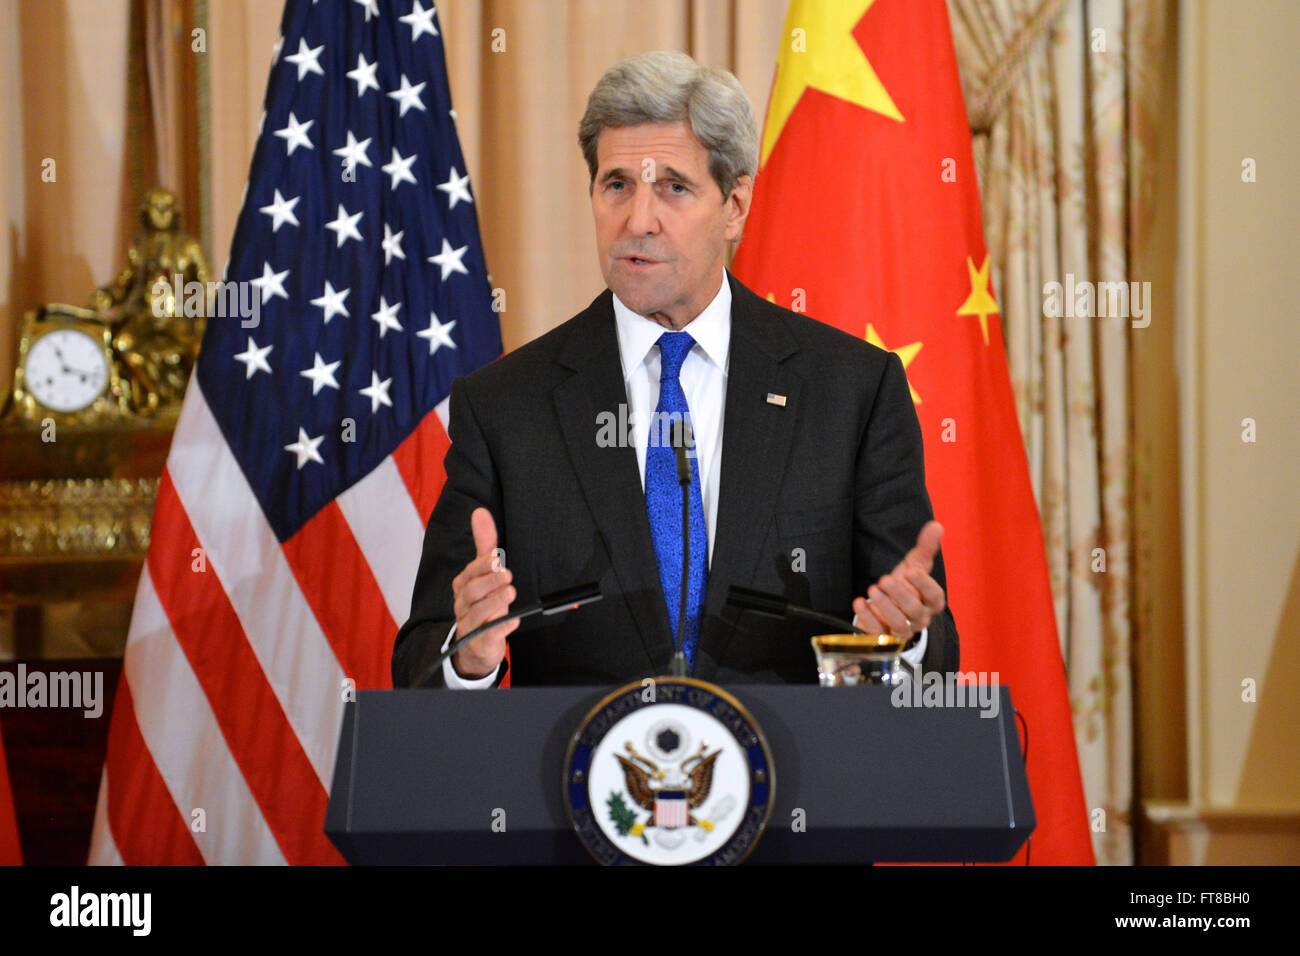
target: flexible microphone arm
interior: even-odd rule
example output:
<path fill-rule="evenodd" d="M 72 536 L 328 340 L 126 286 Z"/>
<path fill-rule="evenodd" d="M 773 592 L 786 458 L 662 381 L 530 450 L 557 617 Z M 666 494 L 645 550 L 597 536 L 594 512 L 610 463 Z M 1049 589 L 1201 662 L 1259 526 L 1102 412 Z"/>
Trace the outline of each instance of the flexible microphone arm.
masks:
<path fill-rule="evenodd" d="M 802 606 L 791 604 L 780 597 L 761 591 L 737 585 L 731 585 L 728 591 L 727 606 L 779 618 L 797 617 L 834 627 L 838 633 L 868 634 L 869 633 L 840 618 Z"/>
<path fill-rule="evenodd" d="M 729 589 L 726 606 L 751 611 L 776 618 L 795 617 L 834 627 L 837 633 L 865 634 L 869 633 L 840 618 L 787 602 L 782 598 L 765 592 L 733 584 Z M 902 658 L 901 663 L 911 678 L 916 680 L 916 669 L 908 659 Z M 840 666 L 840 671 L 856 663 L 852 661 Z"/>
<path fill-rule="evenodd" d="M 513 620 L 526 618 L 540 613 L 545 616 L 568 612 L 581 606 L 601 600 L 603 596 L 596 581 L 544 595 L 540 600 L 480 626 L 451 643 L 423 673 L 414 686 L 424 686 L 445 661 L 466 645 L 493 627 Z"/>

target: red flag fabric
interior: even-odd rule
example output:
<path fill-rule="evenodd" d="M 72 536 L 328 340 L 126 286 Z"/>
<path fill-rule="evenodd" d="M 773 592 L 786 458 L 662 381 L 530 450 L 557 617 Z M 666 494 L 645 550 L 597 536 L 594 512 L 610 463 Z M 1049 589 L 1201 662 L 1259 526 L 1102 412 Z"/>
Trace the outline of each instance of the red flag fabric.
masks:
<path fill-rule="evenodd" d="M 14 803 L 4 748 L 3 736 L 0 734 L 0 865 L 14 866 L 23 864 Z"/>
<path fill-rule="evenodd" d="M 997 674 L 1026 720 L 1029 736 L 1028 773 L 1037 819 L 1029 861 L 1035 864 L 1092 864 L 1094 860 L 1040 525 L 1011 390 L 998 309 L 990 280 L 970 134 L 944 0 L 793 0 L 788 11 L 764 132 L 754 202 L 732 270 L 751 289 L 901 356 L 924 435 L 927 482 L 937 518 L 947 529 L 943 543 L 949 596 L 961 641 L 961 670 Z"/>

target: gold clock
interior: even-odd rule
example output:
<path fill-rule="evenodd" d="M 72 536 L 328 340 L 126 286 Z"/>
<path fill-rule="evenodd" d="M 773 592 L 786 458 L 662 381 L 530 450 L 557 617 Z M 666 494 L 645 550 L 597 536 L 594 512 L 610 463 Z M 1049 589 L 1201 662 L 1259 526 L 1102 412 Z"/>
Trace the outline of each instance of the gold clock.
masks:
<path fill-rule="evenodd" d="M 11 414 L 35 424 L 49 417 L 63 424 L 93 424 L 119 421 L 128 415 L 128 409 L 113 352 L 111 327 L 95 312 L 70 306 L 52 304 L 26 314 L 21 332 Z"/>

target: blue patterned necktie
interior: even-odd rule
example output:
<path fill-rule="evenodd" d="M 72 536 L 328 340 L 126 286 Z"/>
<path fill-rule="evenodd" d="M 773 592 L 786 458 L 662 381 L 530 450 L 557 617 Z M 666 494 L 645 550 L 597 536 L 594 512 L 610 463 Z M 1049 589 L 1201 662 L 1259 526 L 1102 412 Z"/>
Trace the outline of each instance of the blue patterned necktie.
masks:
<path fill-rule="evenodd" d="M 681 366 L 695 343 L 688 332 L 666 332 L 658 340 L 661 358 L 661 374 L 658 404 L 651 426 L 646 456 L 645 494 L 647 511 L 661 584 L 668 611 L 668 620 L 675 636 L 678 622 L 683 556 L 682 514 L 682 492 L 677 475 L 675 454 L 671 442 L 671 422 L 679 419 L 690 425 L 689 409 L 679 378 Z M 691 446 L 690 466 L 691 474 L 689 520 L 690 548 L 685 623 L 682 629 L 682 646 L 689 668 L 693 673 L 707 578 L 707 527 L 705 521 L 698 461 Z"/>

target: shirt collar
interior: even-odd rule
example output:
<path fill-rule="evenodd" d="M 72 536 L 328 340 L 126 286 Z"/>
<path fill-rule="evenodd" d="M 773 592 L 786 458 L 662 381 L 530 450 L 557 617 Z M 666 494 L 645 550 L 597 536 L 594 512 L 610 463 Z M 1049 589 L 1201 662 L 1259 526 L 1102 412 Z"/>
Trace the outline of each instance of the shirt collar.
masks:
<path fill-rule="evenodd" d="M 725 372 L 729 348 L 732 296 L 725 269 L 719 292 L 699 315 L 681 330 L 690 333 L 706 359 Z M 655 321 L 632 311 L 614 294 L 613 300 L 618 340 L 625 381 L 645 362 L 648 355 L 666 329 Z"/>

